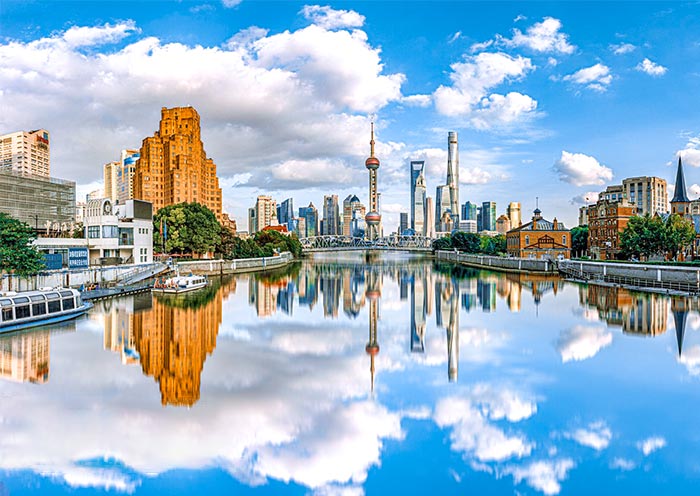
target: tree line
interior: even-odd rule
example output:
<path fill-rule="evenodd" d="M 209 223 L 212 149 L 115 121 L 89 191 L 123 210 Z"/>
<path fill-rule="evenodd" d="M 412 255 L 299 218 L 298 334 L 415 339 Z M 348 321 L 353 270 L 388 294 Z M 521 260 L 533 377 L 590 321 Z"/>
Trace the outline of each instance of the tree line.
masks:
<path fill-rule="evenodd" d="M 476 233 L 458 231 L 450 235 L 445 236 L 434 241 L 432 246 L 433 251 L 446 250 L 448 251 L 456 249 L 461 252 L 470 253 L 480 253 L 490 255 L 494 255 L 506 253 L 507 249 L 506 240 L 506 236 L 502 234 L 492 236 L 480 235 Z"/>

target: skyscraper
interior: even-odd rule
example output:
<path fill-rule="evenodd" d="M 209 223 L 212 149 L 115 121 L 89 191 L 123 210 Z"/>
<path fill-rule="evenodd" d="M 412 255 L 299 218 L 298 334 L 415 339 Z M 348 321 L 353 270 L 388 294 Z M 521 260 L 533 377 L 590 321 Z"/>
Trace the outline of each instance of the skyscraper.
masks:
<path fill-rule="evenodd" d="M 380 165 L 380 161 L 374 155 L 374 148 L 375 142 L 372 122 L 371 126 L 370 157 L 366 159 L 365 164 L 369 172 L 369 208 L 370 212 L 366 214 L 365 218 L 367 227 L 366 235 L 368 239 L 373 240 L 379 237 L 379 233 L 381 220 L 381 216 L 378 203 L 379 196 L 378 191 L 378 169 Z"/>
<path fill-rule="evenodd" d="M 506 214 L 510 221 L 510 229 L 513 229 L 522 226 L 521 213 L 521 206 L 519 202 L 510 202 L 507 208 L 507 214 Z"/>
<path fill-rule="evenodd" d="M 424 218 L 421 212 L 424 210 L 425 189 L 424 168 L 424 161 L 411 161 L 409 166 L 410 178 L 410 197 L 411 195 L 410 227 L 415 230 L 417 234 L 421 234 L 419 230 L 416 227 L 416 216 L 420 214 L 420 221 L 422 224 Z M 423 197 L 419 202 L 420 191 L 416 191 L 418 183 L 419 177 L 422 177 L 422 189 Z"/>
<path fill-rule="evenodd" d="M 120 166 L 117 170 L 116 187 L 117 191 L 116 192 L 117 199 L 120 203 L 124 203 L 128 200 L 134 198 L 133 178 L 135 171 L 136 163 L 140 156 L 139 149 L 125 149 L 121 151 L 121 159 Z"/>
<path fill-rule="evenodd" d="M 433 197 L 426 197 L 425 206 L 425 236 L 431 239 L 435 237 L 435 223 L 434 214 Z"/>
<path fill-rule="evenodd" d="M 50 177 L 50 161 L 49 132 L 43 129 L 28 131 L 18 131 L 0 136 L 0 170 L 9 170 L 21 174 L 29 174 L 46 178 Z"/>
<path fill-rule="evenodd" d="M 496 202 L 483 202 L 481 215 L 482 219 L 482 231 L 496 231 Z"/>
<path fill-rule="evenodd" d="M 308 207 L 299 207 L 299 217 L 305 219 L 305 231 L 302 237 L 311 237 L 319 235 L 318 216 L 318 211 L 311 201 Z"/>
<path fill-rule="evenodd" d="M 117 199 L 117 174 L 121 164 L 119 161 L 107 162 L 103 167 L 104 189 L 104 197 L 109 199 L 114 203 Z"/>
<path fill-rule="evenodd" d="M 277 206 L 276 202 L 272 197 L 265 195 L 259 195 L 257 198 L 255 207 L 249 210 L 249 231 L 251 235 L 271 225 L 273 221 L 273 216 L 277 219 Z"/>
<path fill-rule="evenodd" d="M 200 125 L 200 116 L 193 107 L 177 107 L 169 109 L 162 107 L 159 129 L 154 135 L 143 140 L 134 175 L 134 198 L 153 203 L 154 213 L 163 207 L 184 202 L 197 202 L 209 208 L 220 222 L 223 218 L 222 211 L 222 195 L 213 160 L 207 157 L 201 140 Z"/>
<path fill-rule="evenodd" d="M 288 198 L 281 203 L 277 208 L 277 217 L 279 225 L 286 226 L 289 231 L 293 230 L 294 211 L 292 198 Z"/>
<path fill-rule="evenodd" d="M 477 221 L 477 205 L 468 201 L 462 205 L 461 220 L 470 220 Z"/>
<path fill-rule="evenodd" d="M 449 230 L 447 226 L 447 219 L 452 217 L 450 194 L 450 189 L 449 185 L 441 185 L 436 188 L 436 204 L 435 215 L 436 231 L 441 232 Z"/>
<path fill-rule="evenodd" d="M 398 230 L 398 234 L 401 235 L 408 229 L 408 213 L 404 212 L 400 212 L 400 221 Z"/>
<path fill-rule="evenodd" d="M 422 172 L 417 178 L 412 192 L 411 217 L 411 226 L 414 230 L 416 235 L 420 236 L 425 235 L 426 187 L 425 178 Z"/>
<path fill-rule="evenodd" d="M 338 199 L 338 195 L 324 195 L 323 212 L 323 235 L 337 235 L 341 234 L 340 227 L 340 221 Z"/>
<path fill-rule="evenodd" d="M 451 131 L 448 134 L 448 150 L 447 181 L 446 183 L 449 188 L 450 206 L 454 225 L 458 225 L 459 217 L 459 162 L 458 141 L 457 132 Z"/>

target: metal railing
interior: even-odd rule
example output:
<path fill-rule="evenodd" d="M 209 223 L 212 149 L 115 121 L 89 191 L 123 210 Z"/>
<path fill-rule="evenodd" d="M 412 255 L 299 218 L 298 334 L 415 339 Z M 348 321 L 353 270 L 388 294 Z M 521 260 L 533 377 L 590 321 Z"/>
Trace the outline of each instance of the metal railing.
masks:
<path fill-rule="evenodd" d="M 376 240 L 371 240 L 349 236 L 337 235 L 326 235 L 320 236 L 301 238 L 300 242 L 305 253 L 306 252 L 339 251 L 356 250 L 386 250 L 413 251 L 428 252 L 432 250 L 432 245 L 433 239 L 422 236 L 393 236 L 377 238 Z"/>
<path fill-rule="evenodd" d="M 559 266 L 560 275 L 561 274 L 568 278 L 592 283 L 599 282 L 629 286 L 643 288 L 651 288 L 671 290 L 690 293 L 700 293 L 700 283 L 687 282 L 681 281 L 667 281 L 625 276 L 586 272 L 572 267 L 565 267 Z"/>

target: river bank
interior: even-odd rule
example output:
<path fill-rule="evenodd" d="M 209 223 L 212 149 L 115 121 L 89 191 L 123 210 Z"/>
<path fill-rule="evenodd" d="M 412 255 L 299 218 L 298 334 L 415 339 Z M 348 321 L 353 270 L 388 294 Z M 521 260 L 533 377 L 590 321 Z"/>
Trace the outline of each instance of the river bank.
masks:
<path fill-rule="evenodd" d="M 557 273 L 556 263 L 548 260 L 543 260 L 501 257 L 482 255 L 476 255 L 463 253 L 443 251 L 437 251 L 435 255 L 436 259 L 443 261 L 448 261 L 473 267 L 505 272 L 528 273 L 552 274 Z"/>
<path fill-rule="evenodd" d="M 181 274 L 191 273 L 199 275 L 218 275 L 235 274 L 249 272 L 264 271 L 283 267 L 294 261 L 294 256 L 289 252 L 283 252 L 277 256 L 245 259 L 223 260 L 204 260 L 184 262 L 179 262 L 176 266 L 180 271 Z"/>

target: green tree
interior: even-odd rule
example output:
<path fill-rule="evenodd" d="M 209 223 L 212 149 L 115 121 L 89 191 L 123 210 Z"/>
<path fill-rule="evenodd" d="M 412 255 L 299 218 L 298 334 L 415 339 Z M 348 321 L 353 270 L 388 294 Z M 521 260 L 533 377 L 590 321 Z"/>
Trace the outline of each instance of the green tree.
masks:
<path fill-rule="evenodd" d="M 480 249 L 480 236 L 475 233 L 469 233 L 460 231 L 453 234 L 451 239 L 452 247 L 457 249 L 462 252 L 471 253 L 477 253 Z"/>
<path fill-rule="evenodd" d="M 663 221 L 657 216 L 652 217 L 648 214 L 641 216 L 634 216 L 630 218 L 627 225 L 620 235 L 620 245 L 623 255 L 627 257 L 634 256 L 646 258 L 663 251 L 664 235 L 665 230 Z"/>
<path fill-rule="evenodd" d="M 573 227 L 570 232 L 572 244 L 572 254 L 580 256 L 587 252 L 587 247 L 589 232 L 589 227 L 586 225 L 582 226 Z"/>
<path fill-rule="evenodd" d="M 36 274 L 46 267 L 42 255 L 30 244 L 36 237 L 34 231 L 26 224 L 4 213 L 0 213 L 0 268 L 3 272 L 14 273 L 21 276 L 27 276 Z"/>
<path fill-rule="evenodd" d="M 675 214 L 671 214 L 666 220 L 664 224 L 664 232 L 662 242 L 663 250 L 669 253 L 672 259 L 676 259 L 678 254 L 690 246 L 695 237 L 695 230 L 692 222 L 688 219 Z"/>
<path fill-rule="evenodd" d="M 444 237 L 443 237 L 433 241 L 432 246 L 433 252 L 438 251 L 451 250 L 453 249 L 451 237 L 449 235 Z"/>
<path fill-rule="evenodd" d="M 167 227 L 167 236 L 165 247 L 166 253 L 186 253 L 201 254 L 214 251 L 220 243 L 221 226 L 218 222 L 213 212 L 205 206 L 198 203 L 181 203 L 161 208 L 154 218 L 154 247 L 162 247 L 161 220 Z"/>

